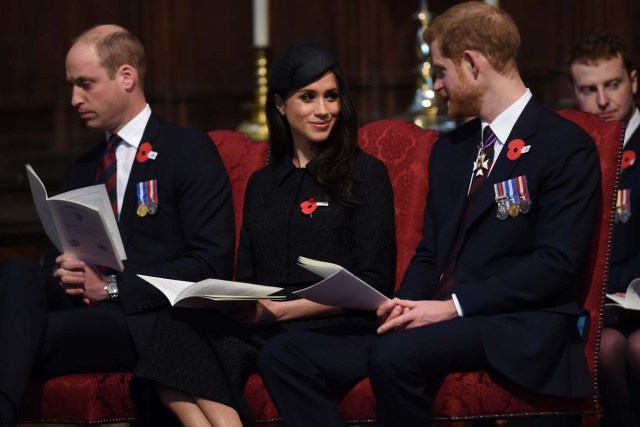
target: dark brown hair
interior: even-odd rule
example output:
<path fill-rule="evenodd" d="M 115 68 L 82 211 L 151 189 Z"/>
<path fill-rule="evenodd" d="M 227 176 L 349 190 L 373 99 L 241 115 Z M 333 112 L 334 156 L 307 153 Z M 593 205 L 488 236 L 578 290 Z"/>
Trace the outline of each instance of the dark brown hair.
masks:
<path fill-rule="evenodd" d="M 603 60 L 609 60 L 618 57 L 622 59 L 624 66 L 628 73 L 631 73 L 634 69 L 631 59 L 627 51 L 621 38 L 613 34 L 600 30 L 596 30 L 577 42 L 570 50 L 566 71 L 569 79 L 573 85 L 573 76 L 571 70 L 572 64 L 577 63 L 588 65 L 594 65 Z"/>

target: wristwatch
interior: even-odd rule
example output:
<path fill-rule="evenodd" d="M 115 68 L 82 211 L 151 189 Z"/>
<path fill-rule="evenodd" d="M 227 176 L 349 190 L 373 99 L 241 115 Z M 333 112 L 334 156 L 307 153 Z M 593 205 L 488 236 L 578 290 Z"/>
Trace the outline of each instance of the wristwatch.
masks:
<path fill-rule="evenodd" d="M 108 276 L 107 284 L 103 287 L 107 292 L 110 300 L 113 301 L 117 301 L 119 296 L 119 292 L 117 284 L 117 279 L 115 274 L 112 274 Z"/>

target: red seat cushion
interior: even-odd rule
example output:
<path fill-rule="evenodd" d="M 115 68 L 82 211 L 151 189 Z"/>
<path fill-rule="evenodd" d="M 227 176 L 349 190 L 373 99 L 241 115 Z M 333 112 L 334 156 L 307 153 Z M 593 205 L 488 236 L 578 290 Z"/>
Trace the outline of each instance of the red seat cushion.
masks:
<path fill-rule="evenodd" d="M 83 374 L 69 375 L 53 378 L 43 384 L 35 382 L 29 384 L 18 418 L 23 422 L 36 421 L 75 423 L 120 422 L 133 421 L 135 417 L 129 393 L 129 383 L 132 373 L 98 373 L 96 374 Z"/>

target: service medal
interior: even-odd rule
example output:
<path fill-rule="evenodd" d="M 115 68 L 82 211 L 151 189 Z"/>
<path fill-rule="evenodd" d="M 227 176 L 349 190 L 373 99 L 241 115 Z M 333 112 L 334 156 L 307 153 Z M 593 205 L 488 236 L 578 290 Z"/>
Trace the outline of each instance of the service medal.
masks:
<path fill-rule="evenodd" d="M 616 203 L 616 220 L 623 223 L 627 223 L 631 216 L 631 202 L 630 198 L 631 194 L 631 189 L 619 189 L 618 191 Z"/>
<path fill-rule="evenodd" d="M 527 214 L 530 210 L 532 202 L 530 196 L 527 181 L 526 175 L 522 175 L 514 179 L 517 192 L 519 200 L 519 211 L 524 214 Z"/>
<path fill-rule="evenodd" d="M 139 217 L 143 217 L 147 215 L 148 211 L 148 207 L 143 203 L 139 203 L 138 207 L 136 212 Z"/>
<path fill-rule="evenodd" d="M 515 217 L 519 214 L 519 210 L 518 205 L 515 204 L 511 204 L 508 209 L 508 212 L 511 217 Z"/>
<path fill-rule="evenodd" d="M 621 222 L 623 223 L 627 223 L 630 217 L 630 215 L 627 210 L 622 210 L 619 216 Z"/>
<path fill-rule="evenodd" d="M 497 205 L 496 217 L 500 220 L 505 220 L 508 216 L 508 199 L 507 201 L 505 182 L 501 182 L 493 185 L 494 190 L 495 198 Z"/>
<path fill-rule="evenodd" d="M 498 206 L 497 210 L 496 215 L 499 220 L 504 220 L 508 217 L 508 213 L 507 204 L 505 199 L 502 199 L 498 201 Z"/>
<path fill-rule="evenodd" d="M 159 201 L 157 188 L 157 180 L 153 179 L 155 180 L 150 180 L 146 182 L 148 189 L 149 203 L 147 204 L 150 215 L 155 215 L 158 210 L 158 205 Z"/>
<path fill-rule="evenodd" d="M 520 194 L 520 205 L 519 203 L 520 208 L 520 212 L 524 214 L 528 213 L 530 210 L 530 205 L 524 194 Z"/>
<path fill-rule="evenodd" d="M 157 211 L 158 206 L 156 202 L 152 200 L 148 205 L 147 207 L 148 209 L 148 213 L 151 215 L 155 215 Z"/>

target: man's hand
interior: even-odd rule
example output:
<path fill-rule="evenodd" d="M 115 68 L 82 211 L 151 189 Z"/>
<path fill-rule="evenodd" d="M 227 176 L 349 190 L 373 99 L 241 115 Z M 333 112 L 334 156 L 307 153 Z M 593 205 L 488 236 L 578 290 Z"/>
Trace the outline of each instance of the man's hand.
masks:
<path fill-rule="evenodd" d="M 376 312 L 379 324 L 383 324 L 410 310 L 404 307 L 399 304 L 400 299 L 394 298 L 389 300 L 379 307 Z"/>
<path fill-rule="evenodd" d="M 107 278 L 95 270 L 95 268 L 79 260 L 73 255 L 65 253 L 56 258 L 56 269 L 53 273 L 53 275 L 65 289 L 65 294 L 73 296 L 81 296 L 83 303 L 87 305 L 97 303 L 108 299 L 108 294 L 104 288 L 107 282 Z"/>
<path fill-rule="evenodd" d="M 395 298 L 381 306 L 377 311 L 378 319 L 384 322 L 377 330 L 378 334 L 383 334 L 389 331 L 409 329 L 443 321 L 451 319 L 457 316 L 457 312 L 453 300 L 439 301 L 428 300 L 424 301 L 412 301 Z"/>

